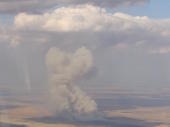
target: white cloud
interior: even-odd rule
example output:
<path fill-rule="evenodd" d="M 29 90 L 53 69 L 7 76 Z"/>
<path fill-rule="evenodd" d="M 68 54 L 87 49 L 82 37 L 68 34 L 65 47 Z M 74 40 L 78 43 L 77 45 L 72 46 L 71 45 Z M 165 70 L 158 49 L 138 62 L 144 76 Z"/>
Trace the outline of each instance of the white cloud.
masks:
<path fill-rule="evenodd" d="M 56 33 L 60 33 L 64 34 L 81 32 L 85 32 L 87 34 L 84 37 L 89 35 L 87 33 L 91 32 L 95 35 L 90 38 L 99 38 L 103 36 L 110 39 L 104 42 L 103 38 L 97 42 L 92 42 L 97 45 L 100 44 L 104 46 L 107 45 L 113 45 L 113 47 L 120 43 L 127 47 L 131 46 L 142 47 L 144 46 L 150 53 L 151 47 L 153 51 L 154 50 L 158 49 L 163 42 L 164 47 L 168 46 L 168 42 L 170 33 L 170 19 L 161 19 L 163 20 L 155 19 L 151 19 L 146 16 L 133 16 L 119 12 L 115 13 L 110 13 L 103 8 L 91 5 L 82 5 L 63 7 L 58 8 L 52 12 L 48 13 L 40 14 L 33 14 L 21 13 L 15 16 L 14 25 L 17 31 L 26 32 L 36 31 L 36 33 L 44 32 L 51 33 L 49 32 Z M 166 51 L 161 49 L 160 53 L 164 52 L 165 53 L 170 53 Z M 140 42 L 146 42 L 144 43 L 139 43 Z M 117 45 L 120 47 L 120 44 Z M 49 39 L 44 39 L 47 40 Z"/>
<path fill-rule="evenodd" d="M 107 14 L 105 10 L 98 7 L 96 7 L 89 5 L 81 5 L 83 6 L 72 7 L 62 7 L 58 9 L 51 13 L 46 13 L 42 15 L 31 15 L 24 13 L 22 13 L 16 16 L 15 19 L 15 24 L 17 28 L 22 29 L 41 30 L 65 32 L 74 31 L 87 30 L 91 29 L 92 30 L 99 30 L 104 28 L 105 27 L 109 27 L 105 25 L 108 25 L 110 21 L 111 20 L 112 20 L 110 16 Z M 110 20 L 107 19 L 109 18 Z M 23 21 L 24 18 L 24 23 Z"/>
<path fill-rule="evenodd" d="M 87 30 L 91 30 L 96 31 L 104 29 L 111 29 L 115 23 L 115 25 L 118 25 L 118 21 L 116 24 L 116 20 L 115 18 L 120 16 L 118 14 L 114 15 L 110 14 L 107 13 L 106 10 L 99 7 L 97 7 L 90 5 L 80 5 L 82 6 L 72 7 L 62 7 L 57 9 L 53 12 L 51 13 L 45 13 L 42 15 L 29 15 L 31 14 L 22 13 L 16 16 L 15 19 L 15 24 L 17 28 L 22 29 L 41 30 L 65 32 L 74 31 Z"/>
<path fill-rule="evenodd" d="M 98 7 L 90 5 L 78 5 L 80 6 L 61 7 L 57 9 L 51 13 L 37 14 L 32 14 L 22 13 L 18 14 L 15 18 L 14 25 L 15 23 L 16 28 L 23 30 L 23 29 L 28 30 L 37 30 L 50 31 L 65 32 L 84 31 L 88 30 L 93 31 L 113 31 L 117 32 L 122 31 L 127 31 L 132 32 L 136 30 L 136 29 L 143 30 L 151 32 L 158 32 L 163 35 L 165 36 L 169 35 L 170 28 L 166 27 L 170 24 L 170 20 L 157 20 L 149 19 L 149 18 L 145 16 L 141 17 L 138 16 L 134 17 L 127 14 L 121 13 L 117 13 L 113 14 L 108 12 L 103 8 Z"/>

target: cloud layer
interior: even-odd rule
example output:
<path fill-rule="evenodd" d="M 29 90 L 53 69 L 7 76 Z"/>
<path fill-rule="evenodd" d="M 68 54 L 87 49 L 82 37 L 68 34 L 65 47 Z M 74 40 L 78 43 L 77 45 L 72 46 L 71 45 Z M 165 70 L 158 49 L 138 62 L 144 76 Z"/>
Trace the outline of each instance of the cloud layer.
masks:
<path fill-rule="evenodd" d="M 63 3 L 76 4 L 74 5 L 81 4 L 91 4 L 96 5 L 102 7 L 109 7 L 114 8 L 112 7 L 120 6 L 122 5 L 127 6 L 139 3 L 142 3 L 149 2 L 149 0 L 106 0 L 108 1 L 104 0 L 86 0 L 82 1 L 78 0 L 64 0 Z"/>
<path fill-rule="evenodd" d="M 132 31 L 132 32 L 137 30 L 137 29 L 141 31 L 143 30 L 151 32 L 159 32 L 163 35 L 168 35 L 169 29 L 168 25 L 170 24 L 170 20 L 157 20 L 149 19 L 149 18 L 145 16 L 141 17 L 138 16 L 134 17 L 127 14 L 121 13 L 109 13 L 103 8 L 98 7 L 90 5 L 78 5 L 80 6 L 72 7 L 62 7 L 55 10 L 51 13 L 37 14 L 33 14 L 21 13 L 16 16 L 15 17 L 14 23 L 17 29 L 22 30 L 44 31 L 65 32 L 87 31 L 91 31 L 95 32 L 102 31 L 123 32 Z"/>
<path fill-rule="evenodd" d="M 16 30 L 21 31 L 28 31 L 45 32 L 62 33 L 69 34 L 67 33 L 86 32 L 90 32 L 94 33 L 94 38 L 101 34 L 111 39 L 106 42 L 93 42 L 96 43 L 104 43 L 101 45 L 111 45 L 116 46 L 115 44 L 120 42 L 122 43 L 117 45 L 134 46 L 138 47 L 148 45 L 149 50 L 151 50 L 147 52 L 154 53 L 167 53 L 169 52 L 166 41 L 167 41 L 170 33 L 170 27 L 166 27 L 170 25 L 170 20 L 168 19 L 163 20 L 151 19 L 146 16 L 141 17 L 137 16 L 131 16 L 127 14 L 121 13 L 115 13 L 113 14 L 106 11 L 106 9 L 100 7 L 89 5 L 79 5 L 75 7 L 69 6 L 71 7 L 62 7 L 57 9 L 50 13 L 38 14 L 32 14 L 22 13 L 18 14 L 15 18 L 14 23 Z M 166 42 L 160 47 L 159 47 L 162 43 L 160 39 Z M 126 39 L 127 35 L 128 36 L 134 36 L 131 38 Z M 111 34 L 116 37 L 115 38 L 111 37 Z M 122 35 L 126 38 L 121 38 Z M 119 46 L 117 46 L 117 48 L 122 48 Z M 153 36 L 155 38 L 153 41 Z"/>
<path fill-rule="evenodd" d="M 1 0 L 0 3 L 0 13 L 11 13 L 28 12 L 38 12 L 36 13 L 42 12 L 50 8 L 54 7 L 58 5 L 70 5 L 70 4 L 74 5 L 81 4 L 85 4 L 89 3 L 91 4 L 100 6 L 105 7 L 114 7 L 122 5 L 132 5 L 138 3 L 142 3 L 150 1 L 148 0 L 106 0 L 82 0 L 49 0 L 51 1 L 43 0 L 11 0 Z"/>

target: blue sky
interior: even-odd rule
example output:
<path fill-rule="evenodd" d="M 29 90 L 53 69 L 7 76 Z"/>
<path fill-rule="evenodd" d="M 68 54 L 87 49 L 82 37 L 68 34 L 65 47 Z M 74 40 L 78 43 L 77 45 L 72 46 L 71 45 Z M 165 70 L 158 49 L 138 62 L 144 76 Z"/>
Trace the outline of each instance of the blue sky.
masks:
<path fill-rule="evenodd" d="M 170 9 L 170 0 L 151 0 L 149 3 L 142 5 L 128 7 L 124 8 L 126 7 L 119 7 L 114 10 L 115 11 L 119 11 L 133 15 L 138 16 L 147 16 L 153 18 L 159 19 L 166 18 L 170 18 L 170 13 L 169 15 Z"/>

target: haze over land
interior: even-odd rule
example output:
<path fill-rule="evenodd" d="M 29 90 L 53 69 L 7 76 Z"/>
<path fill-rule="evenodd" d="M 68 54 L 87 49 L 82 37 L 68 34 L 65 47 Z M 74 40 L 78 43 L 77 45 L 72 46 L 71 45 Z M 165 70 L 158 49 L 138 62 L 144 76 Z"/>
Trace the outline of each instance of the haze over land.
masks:
<path fill-rule="evenodd" d="M 166 0 L 164 2 L 151 0 L 49 0 L 0 0 L 0 126 L 37 127 L 37 126 L 52 127 L 113 127 L 166 127 L 170 126 L 169 120 L 170 102 L 169 104 L 170 82 L 170 59 L 170 46 L 169 42 L 170 38 L 170 17 L 167 10 L 169 8 L 170 2 Z"/>

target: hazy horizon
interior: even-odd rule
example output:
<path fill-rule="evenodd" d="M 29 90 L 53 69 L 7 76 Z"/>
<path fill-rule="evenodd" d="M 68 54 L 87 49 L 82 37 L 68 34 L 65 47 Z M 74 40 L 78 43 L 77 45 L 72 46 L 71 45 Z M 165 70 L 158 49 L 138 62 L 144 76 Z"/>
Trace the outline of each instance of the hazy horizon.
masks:
<path fill-rule="evenodd" d="M 0 126 L 23 127 L 116 127 L 169 127 L 170 105 L 170 42 L 170 20 L 169 9 L 170 1 L 152 0 L 49 0 L 0 0 Z"/>

